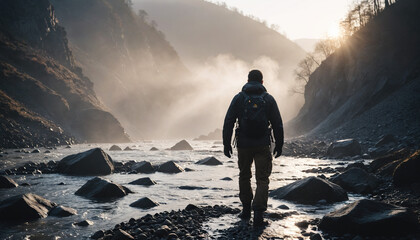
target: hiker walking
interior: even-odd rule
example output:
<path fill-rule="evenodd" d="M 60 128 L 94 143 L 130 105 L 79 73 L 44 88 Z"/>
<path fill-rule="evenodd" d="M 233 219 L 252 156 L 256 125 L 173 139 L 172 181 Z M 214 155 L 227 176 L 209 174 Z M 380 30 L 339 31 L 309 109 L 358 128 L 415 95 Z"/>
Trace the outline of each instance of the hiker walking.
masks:
<path fill-rule="evenodd" d="M 223 132 L 223 136 L 224 154 L 230 159 L 232 152 L 231 140 L 235 123 L 237 122 L 237 127 L 235 130 L 235 140 L 237 147 L 238 154 L 239 178 L 239 195 L 243 208 L 239 218 L 247 220 L 251 218 L 251 206 L 254 213 L 253 223 L 254 227 L 262 226 L 267 223 L 263 220 L 263 215 L 267 208 L 269 183 L 269 179 L 272 169 L 272 155 L 270 149 L 272 134 L 274 134 L 275 146 L 273 153 L 277 159 L 281 154 L 284 138 L 283 126 L 281 116 L 276 101 L 267 91 L 263 84 L 263 74 L 258 70 L 251 70 L 248 75 L 248 82 L 243 86 L 242 91 L 234 97 L 229 107 L 224 121 Z M 254 160 L 255 162 L 255 167 L 257 187 L 254 198 L 251 186 L 251 167 Z"/>

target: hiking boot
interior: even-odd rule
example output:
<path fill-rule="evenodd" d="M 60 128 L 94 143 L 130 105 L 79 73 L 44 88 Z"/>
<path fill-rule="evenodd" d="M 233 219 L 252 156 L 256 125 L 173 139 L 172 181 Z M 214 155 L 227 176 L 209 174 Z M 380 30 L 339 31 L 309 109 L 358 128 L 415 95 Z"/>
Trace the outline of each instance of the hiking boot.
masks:
<path fill-rule="evenodd" d="M 244 206 L 242 211 L 239 215 L 239 219 L 240 218 L 244 220 L 249 220 L 251 217 L 251 207 L 249 206 Z"/>
<path fill-rule="evenodd" d="M 254 215 L 253 226 L 256 227 L 260 227 L 267 226 L 268 224 L 268 222 L 264 221 L 263 214 L 265 213 L 262 211 L 254 211 Z"/>

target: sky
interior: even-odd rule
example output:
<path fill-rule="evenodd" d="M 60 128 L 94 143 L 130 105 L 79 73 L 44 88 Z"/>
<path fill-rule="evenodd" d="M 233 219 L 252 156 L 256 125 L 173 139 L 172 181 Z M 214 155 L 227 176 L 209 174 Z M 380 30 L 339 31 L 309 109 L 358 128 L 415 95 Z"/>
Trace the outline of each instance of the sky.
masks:
<path fill-rule="evenodd" d="M 262 20 L 265 20 L 269 25 L 274 24 L 279 26 L 278 32 L 286 35 L 289 39 L 293 40 L 305 38 L 311 38 L 318 39 L 328 37 L 335 37 L 340 33 L 339 26 L 339 22 L 343 19 L 354 0 L 208 0 L 206 1 L 220 3 L 224 2 L 230 7 L 235 7 L 244 12 L 244 14 L 250 14 Z"/>

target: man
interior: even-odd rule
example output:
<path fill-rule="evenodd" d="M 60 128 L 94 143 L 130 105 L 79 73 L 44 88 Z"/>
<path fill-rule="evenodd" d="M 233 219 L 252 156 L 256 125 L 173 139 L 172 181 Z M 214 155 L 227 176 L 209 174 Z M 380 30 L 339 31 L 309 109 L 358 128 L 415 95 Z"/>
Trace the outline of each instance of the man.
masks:
<path fill-rule="evenodd" d="M 231 140 L 235 123 L 238 119 L 239 126 L 235 131 L 235 135 L 238 153 L 238 163 L 240 172 L 239 177 L 239 195 L 243 208 L 239 218 L 248 220 L 251 216 L 251 206 L 254 213 L 254 219 L 253 223 L 255 227 L 261 226 L 266 224 L 263 219 L 263 215 L 267 208 L 269 182 L 269 178 L 272 168 L 272 155 L 270 150 L 271 138 L 271 127 L 273 131 L 275 140 L 275 147 L 273 153 L 277 159 L 281 154 L 284 141 L 283 125 L 280 113 L 275 99 L 268 93 L 263 85 L 263 74 L 258 70 L 251 70 L 248 75 L 248 82 L 243 86 L 242 91 L 233 98 L 226 115 L 223 128 L 223 136 L 224 154 L 230 159 L 232 152 Z M 254 199 L 251 185 L 251 167 L 254 160 L 255 162 L 257 186 Z"/>

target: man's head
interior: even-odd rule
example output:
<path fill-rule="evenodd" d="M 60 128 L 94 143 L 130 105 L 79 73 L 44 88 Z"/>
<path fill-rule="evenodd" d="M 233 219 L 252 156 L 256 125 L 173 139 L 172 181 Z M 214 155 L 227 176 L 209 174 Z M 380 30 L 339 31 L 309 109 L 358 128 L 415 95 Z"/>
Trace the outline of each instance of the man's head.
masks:
<path fill-rule="evenodd" d="M 262 71 L 257 70 L 253 70 L 249 72 L 248 77 L 248 82 L 254 81 L 256 82 L 263 83 L 263 76 L 261 72 Z"/>

